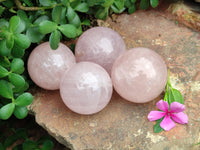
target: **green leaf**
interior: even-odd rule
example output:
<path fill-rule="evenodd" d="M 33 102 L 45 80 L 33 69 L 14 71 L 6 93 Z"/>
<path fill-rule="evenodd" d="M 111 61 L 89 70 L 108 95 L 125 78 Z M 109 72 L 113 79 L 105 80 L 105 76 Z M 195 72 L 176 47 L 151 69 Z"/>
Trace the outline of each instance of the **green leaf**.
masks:
<path fill-rule="evenodd" d="M 43 6 L 51 6 L 52 5 L 52 1 L 50 0 L 39 0 L 39 3 Z"/>
<path fill-rule="evenodd" d="M 69 21 L 69 23 L 77 27 L 80 27 L 81 23 L 79 16 L 76 14 L 74 18 L 72 19 L 74 20 Z"/>
<path fill-rule="evenodd" d="M 39 32 L 39 30 L 37 26 L 33 27 L 29 27 L 26 32 L 27 37 L 29 38 L 32 43 L 37 43 L 41 41 L 44 37 L 45 35 Z"/>
<path fill-rule="evenodd" d="M 159 3 L 159 0 L 150 0 L 150 3 L 153 8 L 157 7 Z"/>
<path fill-rule="evenodd" d="M 165 90 L 165 92 L 164 99 L 162 100 L 167 101 L 170 105 L 169 94 L 168 90 Z"/>
<path fill-rule="evenodd" d="M 69 6 L 67 10 L 67 14 L 66 15 L 69 21 L 73 20 L 76 14 L 76 13 L 73 9 L 73 8 Z"/>
<path fill-rule="evenodd" d="M 137 1 L 135 0 L 125 0 L 125 3 L 124 4 L 127 9 L 128 7 L 128 13 L 131 14 L 135 12 L 137 8 L 135 2 Z"/>
<path fill-rule="evenodd" d="M 52 138 L 48 135 L 44 136 L 43 136 L 38 139 L 37 142 L 38 145 L 41 145 L 45 143 L 45 141 L 51 140 Z"/>
<path fill-rule="evenodd" d="M 55 23 L 60 24 L 66 24 L 66 19 L 65 17 L 66 13 L 66 9 L 67 11 L 66 7 L 57 6 L 53 8 L 52 13 L 52 19 Z"/>
<path fill-rule="evenodd" d="M 57 28 L 67 37 L 70 38 L 75 38 L 77 35 L 77 30 L 75 26 L 70 24 L 64 24 L 66 25 L 62 25 Z"/>
<path fill-rule="evenodd" d="M 10 62 L 7 58 L 6 60 L 7 57 L 4 57 L 4 58 L 0 56 L 0 65 L 6 68 L 10 67 Z"/>
<path fill-rule="evenodd" d="M 11 51 L 11 55 L 16 58 L 22 58 L 24 56 L 25 50 L 20 47 L 19 47 L 16 45 L 14 45 L 13 49 Z"/>
<path fill-rule="evenodd" d="M 169 105 L 173 102 L 178 102 L 182 104 L 184 104 L 184 100 L 182 94 L 181 95 L 180 91 L 176 90 L 178 89 L 171 88 L 169 92 L 169 102 L 170 100 Z"/>
<path fill-rule="evenodd" d="M 125 9 L 124 5 L 124 1 L 119 0 L 115 0 L 113 4 L 111 5 L 111 9 L 116 13 L 120 13 L 124 11 Z"/>
<path fill-rule="evenodd" d="M 135 12 L 137 8 L 135 4 L 132 5 L 132 6 L 128 8 L 128 13 L 131 14 Z"/>
<path fill-rule="evenodd" d="M 117 13 L 118 13 L 122 12 L 125 8 L 124 7 L 124 0 L 123 1 L 121 0 L 114 0 L 114 2 L 111 6 L 111 9 L 113 7 L 117 9 L 118 10 Z M 115 11 L 114 10 L 114 12 L 115 12 Z"/>
<path fill-rule="evenodd" d="M 17 14 L 20 18 L 20 19 L 25 26 L 25 29 L 31 25 L 31 19 L 30 21 L 25 11 L 21 10 L 19 10 L 18 9 Z"/>
<path fill-rule="evenodd" d="M 113 4 L 114 0 L 104 0 L 104 3 L 101 5 L 104 7 L 109 7 Z"/>
<path fill-rule="evenodd" d="M 57 6 L 53 8 L 52 13 L 52 19 L 55 23 L 59 24 L 61 20 L 61 16 L 62 8 L 61 6 Z"/>
<path fill-rule="evenodd" d="M 18 138 L 19 139 L 27 139 L 28 138 L 28 134 L 26 129 L 24 128 L 18 128 L 15 133 L 15 134 Z M 25 106 L 25 108 L 26 108 L 26 107 Z M 15 109 L 16 109 L 16 108 L 15 107 Z"/>
<path fill-rule="evenodd" d="M 49 20 L 49 17 L 45 15 L 43 15 L 39 17 L 34 21 L 34 23 L 32 24 L 37 25 L 38 25 L 43 21 Z"/>
<path fill-rule="evenodd" d="M 80 12 L 84 12 L 84 13 L 88 12 L 89 8 L 88 4 L 83 2 L 79 4 L 73 9 Z"/>
<path fill-rule="evenodd" d="M 88 19 L 84 19 L 81 23 L 81 25 L 84 25 L 89 26 L 90 24 L 90 20 Z"/>
<path fill-rule="evenodd" d="M 165 118 L 164 117 L 156 121 L 156 124 L 154 126 L 154 131 L 155 133 L 159 133 L 163 131 L 164 129 L 160 127 L 160 125 L 161 121 Z"/>
<path fill-rule="evenodd" d="M 147 9 L 149 6 L 149 0 L 141 0 L 140 5 L 140 9 Z"/>
<path fill-rule="evenodd" d="M 60 41 L 61 37 L 61 35 L 60 31 L 56 30 L 52 32 L 50 36 L 49 43 L 50 41 L 50 45 L 53 50 L 56 50 L 59 46 Z"/>
<path fill-rule="evenodd" d="M 8 49 L 12 49 L 14 45 L 14 38 L 13 34 L 8 34 L 6 40 L 6 45 Z"/>
<path fill-rule="evenodd" d="M 0 27 L 4 27 L 2 26 L 8 27 L 9 26 L 9 22 L 3 18 L 1 18 L 0 21 Z"/>
<path fill-rule="evenodd" d="M 32 2 L 30 1 L 32 0 L 23 0 L 26 5 L 30 7 L 33 7 L 34 6 Z"/>
<path fill-rule="evenodd" d="M 107 18 L 108 14 L 108 8 L 99 8 L 96 12 L 95 17 L 99 19 L 105 20 Z"/>
<path fill-rule="evenodd" d="M 24 107 L 16 106 L 14 112 L 14 116 L 15 114 L 16 118 L 20 119 L 24 119 L 28 114 L 28 112 L 27 107 Z M 18 134 L 17 133 L 17 135 L 18 135 Z"/>
<path fill-rule="evenodd" d="M 23 150 L 34 150 L 38 149 L 38 147 L 37 143 L 33 141 L 28 139 L 29 140 L 26 140 L 23 144 Z"/>
<path fill-rule="evenodd" d="M 68 6 L 69 2 L 69 0 L 61 0 L 61 2 L 64 6 Z"/>
<path fill-rule="evenodd" d="M 20 33 L 25 30 L 25 24 L 21 21 L 19 16 L 15 16 L 11 17 L 11 19 L 9 21 L 9 28 L 10 32 L 16 33 Z"/>
<path fill-rule="evenodd" d="M 0 24 L 0 30 L 1 32 L 0 32 L 0 40 L 6 39 L 9 38 L 9 36 L 12 34 L 8 31 L 8 27 L 4 25 L 2 25 Z M 1 22 L 0 22 L 1 23 Z"/>
<path fill-rule="evenodd" d="M 0 7 L 0 16 L 1 16 L 5 9 L 5 7 L 1 6 Z"/>
<path fill-rule="evenodd" d="M 7 120 L 12 114 L 15 108 L 15 104 L 11 103 L 10 103 L 6 105 L 4 105 L 4 106 L 0 108 L 0 119 L 5 120 Z"/>
<path fill-rule="evenodd" d="M 75 52 L 75 44 L 70 44 L 70 49 L 71 49 L 74 54 Z"/>
<path fill-rule="evenodd" d="M 17 141 L 17 137 L 15 135 L 11 135 L 7 137 L 4 143 L 4 146 L 7 148 L 13 145 L 15 141 L 16 142 Z"/>
<path fill-rule="evenodd" d="M 2 2 L 4 6 L 7 6 L 5 7 L 10 8 L 14 6 L 14 1 L 12 0 L 7 0 L 3 2 Z"/>
<path fill-rule="evenodd" d="M 90 7 L 96 5 L 103 5 L 104 4 L 104 0 L 86 0 L 87 3 Z"/>
<path fill-rule="evenodd" d="M 171 90 L 170 89 L 168 96 L 167 95 L 168 100 L 169 101 L 167 101 L 169 105 L 173 102 L 174 102 L 174 98 Z"/>
<path fill-rule="evenodd" d="M 10 73 L 8 76 L 9 79 L 12 84 L 17 88 L 23 87 L 25 85 L 25 81 L 23 77 L 21 75 L 13 73 Z"/>
<path fill-rule="evenodd" d="M 15 104 L 18 106 L 26 106 L 31 104 L 33 100 L 33 96 L 29 93 L 28 92 L 24 93 L 18 97 L 17 98 L 15 101 Z"/>
<path fill-rule="evenodd" d="M 69 19 L 69 23 L 75 25 L 77 27 L 79 27 L 81 24 L 80 18 L 79 17 L 75 11 L 72 9 L 74 8 L 68 7 L 66 16 L 67 16 L 68 21 Z"/>
<path fill-rule="evenodd" d="M 0 64 L 0 78 L 5 77 L 9 74 L 8 70 L 2 66 Z"/>
<path fill-rule="evenodd" d="M 13 97 L 13 93 L 11 85 L 8 81 L 2 80 L 0 80 L 0 95 L 5 98 L 12 99 Z"/>
<path fill-rule="evenodd" d="M 51 33 L 52 32 L 56 30 L 57 28 L 57 24 L 56 23 L 51 21 L 46 20 L 42 22 L 39 24 L 39 32 L 43 34 Z"/>
<path fill-rule="evenodd" d="M 7 48 L 6 44 L 6 40 L 1 40 L 0 43 L 0 56 L 9 56 L 11 51 L 11 50 Z"/>
<path fill-rule="evenodd" d="M 52 141 L 48 140 L 46 140 L 42 146 L 41 150 L 52 150 L 54 145 Z"/>
<path fill-rule="evenodd" d="M 82 2 L 80 1 L 84 1 L 82 0 L 70 0 L 70 7 L 74 8 L 73 9 L 78 5 Z"/>
<path fill-rule="evenodd" d="M 24 61 L 22 59 L 18 58 L 14 58 L 11 63 L 11 71 L 13 72 L 17 72 L 22 68 L 24 67 Z"/>
<path fill-rule="evenodd" d="M 18 87 L 13 88 L 13 92 L 21 94 L 23 94 L 25 90 L 26 91 L 29 87 L 29 85 L 26 81 L 25 84 L 23 87 L 17 88 Z"/>
<path fill-rule="evenodd" d="M 22 49 L 26 49 L 30 46 L 31 42 L 30 40 L 26 35 L 22 34 L 17 34 L 14 36 L 14 40 L 17 46 L 21 47 Z"/>
<path fill-rule="evenodd" d="M 66 7 L 62 7 L 61 16 L 60 15 L 61 20 L 60 18 L 60 24 L 66 24 L 67 22 L 66 16 L 67 8 Z"/>
<path fill-rule="evenodd" d="M 135 1 L 135 2 L 130 1 L 132 0 L 125 0 L 124 5 L 124 6 L 128 8 L 132 6 L 134 3 L 135 5 L 136 0 Z"/>
<path fill-rule="evenodd" d="M 80 36 L 81 35 L 83 31 L 82 32 L 82 27 L 80 26 L 77 30 L 77 36 Z"/>
<path fill-rule="evenodd" d="M 125 6 L 125 7 L 129 8 L 132 4 L 133 3 L 129 0 L 125 0 L 124 4 Z"/>
<path fill-rule="evenodd" d="M 119 10 L 124 8 L 124 1 L 118 0 L 114 0 L 114 4 Z"/>
<path fill-rule="evenodd" d="M 114 13 L 118 13 L 118 14 L 123 12 L 125 9 L 126 8 L 120 9 L 118 9 L 115 5 L 111 5 L 111 8 Z"/>

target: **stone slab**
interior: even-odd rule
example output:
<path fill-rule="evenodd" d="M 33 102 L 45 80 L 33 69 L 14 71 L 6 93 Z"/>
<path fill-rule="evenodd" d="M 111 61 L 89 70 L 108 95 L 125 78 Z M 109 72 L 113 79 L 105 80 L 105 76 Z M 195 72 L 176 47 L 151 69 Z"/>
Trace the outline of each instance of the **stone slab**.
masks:
<path fill-rule="evenodd" d="M 154 123 L 147 120 L 147 116 L 150 111 L 156 109 L 155 103 L 162 98 L 163 94 L 153 101 L 145 104 L 137 104 L 131 103 L 123 99 L 115 92 L 114 92 L 111 100 L 107 107 L 102 111 L 94 115 L 85 116 L 74 113 L 67 108 L 62 101 L 59 94 L 59 91 L 47 91 L 40 89 L 34 90 L 34 103 L 28 108 L 34 113 L 37 123 L 43 127 L 61 143 L 73 150 L 91 149 L 124 150 L 199 150 L 200 146 L 194 144 L 200 142 L 200 56 L 200 34 L 196 32 L 178 24 L 173 20 L 167 19 L 160 10 L 149 10 L 145 11 L 138 11 L 131 15 L 124 14 L 120 15 L 114 15 L 105 21 L 100 21 L 98 25 L 107 26 L 116 30 L 124 39 L 128 50 L 129 49 L 135 47 L 147 47 L 153 49 L 162 56 L 171 72 L 171 80 L 174 87 L 180 90 L 184 96 L 186 108 L 185 112 L 189 118 L 189 123 L 186 125 L 181 125 L 177 124 L 175 128 L 167 132 L 157 133 L 152 132 Z"/>
<path fill-rule="evenodd" d="M 200 30 L 200 14 L 199 16 L 200 10 L 200 4 L 192 2 L 194 1 L 192 0 L 184 0 L 184 2 L 182 1 L 175 3 L 173 3 L 169 6 L 167 11 L 171 12 L 174 15 L 167 16 L 174 19 L 179 23 L 183 24 L 188 27 L 199 32 Z M 162 14 L 165 16 L 166 16 L 166 13 Z"/>

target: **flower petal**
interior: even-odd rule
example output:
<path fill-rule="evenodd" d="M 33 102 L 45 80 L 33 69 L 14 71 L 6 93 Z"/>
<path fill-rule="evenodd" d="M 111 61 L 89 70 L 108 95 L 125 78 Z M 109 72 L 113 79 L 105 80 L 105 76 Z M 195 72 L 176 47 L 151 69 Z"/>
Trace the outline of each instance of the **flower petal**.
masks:
<path fill-rule="evenodd" d="M 174 126 L 175 128 L 175 124 L 171 119 L 169 115 L 166 115 L 165 117 L 160 124 L 160 125 L 164 130 L 168 131 L 172 129 Z"/>
<path fill-rule="evenodd" d="M 156 105 L 160 110 L 167 112 L 169 111 L 169 106 L 168 102 L 161 100 L 157 102 Z"/>
<path fill-rule="evenodd" d="M 150 121 L 154 121 L 159 119 L 163 117 L 166 113 L 167 112 L 155 111 L 151 111 L 148 115 L 148 120 Z"/>
<path fill-rule="evenodd" d="M 171 114 L 171 118 L 176 122 L 181 124 L 185 124 L 188 123 L 188 117 L 185 113 L 181 112 L 179 113 L 173 113 Z"/>
<path fill-rule="evenodd" d="M 171 113 L 176 112 L 178 113 L 181 112 L 185 110 L 185 106 L 182 104 L 178 102 L 172 102 L 170 105 L 170 112 L 173 112 Z"/>

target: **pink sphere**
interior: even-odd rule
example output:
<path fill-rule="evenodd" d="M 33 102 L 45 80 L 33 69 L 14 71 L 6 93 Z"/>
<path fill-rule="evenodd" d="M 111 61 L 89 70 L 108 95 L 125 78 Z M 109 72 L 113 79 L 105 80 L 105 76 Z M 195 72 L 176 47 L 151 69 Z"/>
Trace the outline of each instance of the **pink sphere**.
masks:
<path fill-rule="evenodd" d="M 155 52 L 149 49 L 140 47 L 141 48 L 133 48 L 117 58 L 113 66 L 111 76 L 113 83 L 114 88 L 118 93 L 121 96 L 127 100 L 132 102 L 139 103 L 143 103 L 148 102 L 154 99 L 164 90 L 167 80 L 167 68 L 163 59 Z"/>
<path fill-rule="evenodd" d="M 76 44 L 75 51 L 75 55 L 77 62 L 84 61 L 90 61 L 96 63 L 100 65 L 110 74 L 112 66 L 115 60 L 120 54 L 126 50 L 125 44 L 123 40 L 119 34 L 115 31 L 109 28 L 105 27 L 95 27 L 88 30 L 81 35 Z"/>
<path fill-rule="evenodd" d="M 75 61 L 75 57 L 69 48 L 65 45 L 61 43 L 60 42 L 59 46 L 57 50 L 52 50 L 50 47 L 49 42 L 45 42 L 36 47 L 31 53 L 28 60 L 28 71 L 31 78 L 39 87 L 49 90 L 54 90 L 59 89 L 60 82 L 61 78 L 65 71 L 72 67 L 76 62 Z"/>
<path fill-rule="evenodd" d="M 102 67 L 97 64 L 90 62 L 80 62 L 75 65 L 67 72 L 66 72 L 62 78 L 60 86 L 60 91 L 63 102 L 65 103 L 68 108 L 77 113 L 87 115 L 96 113 L 102 110 L 109 102 L 111 98 L 112 92 L 113 91 L 112 84 L 110 77 L 106 71 Z"/>

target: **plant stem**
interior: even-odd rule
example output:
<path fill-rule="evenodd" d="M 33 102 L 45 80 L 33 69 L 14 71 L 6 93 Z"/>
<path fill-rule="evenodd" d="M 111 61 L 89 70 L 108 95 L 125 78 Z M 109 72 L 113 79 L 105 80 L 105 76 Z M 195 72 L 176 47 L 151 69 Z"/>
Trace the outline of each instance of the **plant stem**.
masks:
<path fill-rule="evenodd" d="M 36 11 L 42 9 L 39 7 L 24 7 L 19 0 L 15 0 L 15 3 L 18 8 L 26 11 Z"/>
<path fill-rule="evenodd" d="M 9 59 L 5 56 L 4 55 L 4 60 L 8 63 L 9 63 L 10 66 L 10 62 Z"/>
<path fill-rule="evenodd" d="M 12 97 L 12 103 L 16 102 L 15 101 L 14 97 L 13 99 Z"/>
<path fill-rule="evenodd" d="M 170 87 L 171 89 L 170 76 L 170 70 L 168 69 L 167 83 L 166 86 L 164 98 L 164 101 L 167 101 L 169 103 L 168 99 L 169 89 Z"/>
<path fill-rule="evenodd" d="M 24 10 L 27 11 L 36 11 L 40 10 L 51 9 L 55 7 L 55 6 L 59 6 L 63 4 L 61 3 L 52 5 L 52 6 L 38 7 L 24 7 L 19 0 L 15 0 L 15 3 L 18 9 Z"/>
<path fill-rule="evenodd" d="M 167 84 L 171 89 L 172 87 L 170 80 L 170 70 L 168 68 L 168 75 Z"/>

